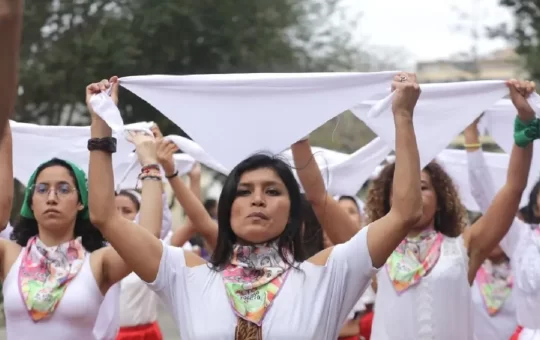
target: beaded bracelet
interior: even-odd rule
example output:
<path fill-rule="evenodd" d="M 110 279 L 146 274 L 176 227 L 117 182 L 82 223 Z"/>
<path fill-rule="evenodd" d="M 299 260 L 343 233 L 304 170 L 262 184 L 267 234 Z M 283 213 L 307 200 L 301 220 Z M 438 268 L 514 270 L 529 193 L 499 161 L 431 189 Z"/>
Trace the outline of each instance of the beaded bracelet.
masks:
<path fill-rule="evenodd" d="M 152 169 L 144 172 L 141 172 L 138 177 L 141 179 L 148 176 L 160 177 L 162 176 L 161 171 L 155 170 L 156 169 Z"/>
<path fill-rule="evenodd" d="M 139 179 L 141 181 L 143 181 L 147 179 L 159 181 L 163 180 L 161 176 L 150 175 L 146 175 L 144 176 L 140 176 Z"/>
<path fill-rule="evenodd" d="M 159 171 L 161 170 L 159 165 L 157 164 L 149 164 L 141 167 L 141 173 L 145 173 L 150 171 L 153 170 Z"/>

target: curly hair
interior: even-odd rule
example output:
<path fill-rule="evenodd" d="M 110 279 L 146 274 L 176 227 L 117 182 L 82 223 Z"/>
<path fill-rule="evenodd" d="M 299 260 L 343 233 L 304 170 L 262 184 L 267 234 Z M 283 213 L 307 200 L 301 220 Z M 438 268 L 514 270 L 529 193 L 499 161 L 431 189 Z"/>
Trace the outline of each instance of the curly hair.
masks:
<path fill-rule="evenodd" d="M 456 237 L 461 234 L 466 225 L 466 211 L 461 202 L 457 190 L 454 185 L 452 179 L 438 163 L 432 161 L 423 170 L 430 175 L 432 183 L 437 199 L 438 210 L 435 217 L 435 229 L 445 235 L 451 237 Z M 369 222 L 375 221 L 386 215 L 390 210 L 390 197 L 393 181 L 395 168 L 395 164 L 392 163 L 385 166 L 376 179 L 372 180 L 368 194 L 365 210 Z"/>

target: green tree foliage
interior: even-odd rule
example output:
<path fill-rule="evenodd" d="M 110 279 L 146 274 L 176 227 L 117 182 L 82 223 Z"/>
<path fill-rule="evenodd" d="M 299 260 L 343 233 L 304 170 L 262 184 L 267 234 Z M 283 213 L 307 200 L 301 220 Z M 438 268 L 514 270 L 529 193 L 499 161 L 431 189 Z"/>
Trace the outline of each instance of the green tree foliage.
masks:
<path fill-rule="evenodd" d="M 505 38 L 515 45 L 517 53 L 524 57 L 525 66 L 531 78 L 536 80 L 540 80 L 540 48 L 539 44 L 540 34 L 540 0 L 499 0 L 500 5 L 506 7 L 513 12 L 514 20 L 513 26 L 507 23 L 503 23 L 493 28 L 489 28 L 489 34 L 493 37 Z"/>
<path fill-rule="evenodd" d="M 341 0 L 276 0 L 268 1 L 236 0 L 232 1 L 198 0 L 42 0 L 26 2 L 22 52 L 20 93 L 16 120 L 56 125 L 81 124 L 88 123 L 84 102 L 84 89 L 87 84 L 114 75 L 232 73 L 239 72 L 288 72 L 349 70 L 372 61 L 374 56 L 361 51 L 352 36 L 358 18 L 349 16 L 341 6 Z M 120 107 L 127 122 L 150 120 L 156 121 L 169 133 L 182 133 L 150 106 L 127 91 L 122 91 Z"/>

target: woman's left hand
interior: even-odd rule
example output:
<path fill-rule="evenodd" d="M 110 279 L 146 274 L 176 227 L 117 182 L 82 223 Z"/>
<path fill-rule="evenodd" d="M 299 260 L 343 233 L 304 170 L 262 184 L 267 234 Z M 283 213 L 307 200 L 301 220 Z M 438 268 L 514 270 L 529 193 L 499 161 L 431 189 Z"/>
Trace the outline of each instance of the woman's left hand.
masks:
<path fill-rule="evenodd" d="M 157 141 L 157 157 L 159 162 L 163 168 L 167 177 L 172 176 L 176 170 L 174 159 L 174 153 L 179 150 L 175 143 L 169 140 L 165 139 L 161 139 Z"/>
<path fill-rule="evenodd" d="M 156 143 L 154 137 L 143 131 L 128 131 L 128 140 L 132 142 L 136 147 L 136 152 L 138 156 L 139 161 L 142 165 L 157 164 L 157 154 Z"/>
<path fill-rule="evenodd" d="M 536 91 L 536 87 L 534 82 L 528 81 L 520 81 L 513 79 L 506 82 L 510 92 L 510 98 L 513 104 L 518 111 L 520 118 L 529 120 L 535 117 L 535 113 L 530 105 L 527 100 L 532 93 Z"/>

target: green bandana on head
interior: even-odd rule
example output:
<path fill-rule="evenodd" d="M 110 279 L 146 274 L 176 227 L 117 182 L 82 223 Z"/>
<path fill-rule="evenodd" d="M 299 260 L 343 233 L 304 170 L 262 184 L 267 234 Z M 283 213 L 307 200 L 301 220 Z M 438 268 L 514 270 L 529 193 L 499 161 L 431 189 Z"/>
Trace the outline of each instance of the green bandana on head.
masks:
<path fill-rule="evenodd" d="M 23 202 L 20 213 L 22 217 L 31 219 L 35 219 L 34 214 L 31 208 L 30 204 L 30 200 L 33 193 L 33 187 L 35 183 L 38 171 L 42 165 L 55 160 L 59 160 L 65 163 L 70 167 L 74 174 L 76 179 L 77 189 L 80 196 L 80 199 L 84 207 L 78 214 L 78 217 L 85 219 L 89 219 L 88 204 L 88 193 L 87 180 L 85 172 L 79 167 L 73 163 L 65 160 L 55 158 L 41 164 L 34 172 L 31 176 L 29 180 L 28 184 L 25 190 L 25 194 Z"/>

